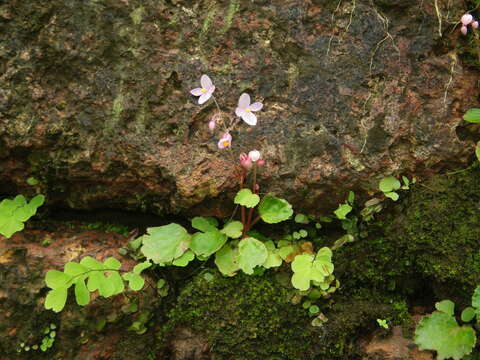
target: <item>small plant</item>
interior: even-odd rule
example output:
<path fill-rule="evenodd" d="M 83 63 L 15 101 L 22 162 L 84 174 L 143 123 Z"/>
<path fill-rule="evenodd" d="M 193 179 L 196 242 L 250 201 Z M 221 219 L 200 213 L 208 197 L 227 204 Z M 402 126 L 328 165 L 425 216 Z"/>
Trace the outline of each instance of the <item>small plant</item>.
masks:
<path fill-rule="evenodd" d="M 27 352 L 40 350 L 44 352 L 48 351 L 53 345 L 57 334 L 56 329 L 56 325 L 52 323 L 50 325 L 44 328 L 42 333 L 43 337 L 41 343 L 42 344 L 37 344 L 29 345 L 24 342 L 20 343 L 19 347 L 17 350 L 18 354 L 23 351 Z"/>
<path fill-rule="evenodd" d="M 24 229 L 24 223 L 33 216 L 35 215 L 37 210 L 44 202 L 45 197 L 42 195 L 37 195 L 28 202 L 23 195 L 19 195 L 12 199 L 5 199 L 0 202 L 0 234 L 8 238 L 9 238 L 15 233 Z"/>
<path fill-rule="evenodd" d="M 468 122 L 473 123 L 480 123 L 480 109 L 475 108 L 471 108 L 473 109 L 468 110 L 466 114 L 464 115 L 463 119 Z M 480 162 L 480 140 L 476 145 L 475 152 L 477 158 Z"/>
<path fill-rule="evenodd" d="M 134 267 L 132 272 L 126 272 L 121 276 L 121 264 L 116 258 L 110 257 L 102 263 L 88 256 L 82 259 L 80 263 L 72 262 L 65 264 L 63 272 L 55 270 L 49 270 L 46 275 L 45 281 L 47 286 L 51 289 L 48 293 L 44 305 L 46 309 L 51 309 L 55 312 L 60 312 L 64 307 L 66 303 L 69 288 L 74 285 L 74 290 L 76 301 L 78 305 L 87 305 L 90 301 L 90 292 L 98 291 L 99 295 L 103 297 L 109 297 L 122 293 L 125 289 L 124 281 L 127 281 L 131 290 L 137 291 L 143 288 L 145 280 L 140 275 L 143 270 L 151 266 L 151 263 L 147 262 L 140 263 Z"/>
<path fill-rule="evenodd" d="M 385 196 L 395 201 L 399 200 L 399 195 L 396 191 L 400 190 L 400 189 L 404 190 L 408 190 L 410 188 L 410 184 L 414 184 L 416 181 L 415 177 L 411 182 L 406 176 L 402 176 L 403 185 L 399 180 L 393 176 L 389 176 L 381 179 L 379 183 L 379 189 L 383 192 Z"/>
<path fill-rule="evenodd" d="M 454 315 L 455 304 L 449 300 L 444 300 L 435 304 L 436 311 L 429 315 L 423 317 L 415 331 L 415 343 L 422 349 L 433 350 L 437 351 L 439 360 L 450 358 L 458 360 L 471 353 L 476 343 L 476 334 L 474 328 L 469 325 L 460 326 L 457 321 Z M 478 321 L 480 317 L 480 286 L 476 288 L 472 297 L 471 306 L 464 309 L 461 314 L 461 320 L 466 323 L 471 322 L 476 316 Z"/>
<path fill-rule="evenodd" d="M 379 326 L 383 328 L 388 330 L 389 328 L 389 324 L 388 326 L 387 320 L 383 319 L 377 319 L 377 322 Z"/>

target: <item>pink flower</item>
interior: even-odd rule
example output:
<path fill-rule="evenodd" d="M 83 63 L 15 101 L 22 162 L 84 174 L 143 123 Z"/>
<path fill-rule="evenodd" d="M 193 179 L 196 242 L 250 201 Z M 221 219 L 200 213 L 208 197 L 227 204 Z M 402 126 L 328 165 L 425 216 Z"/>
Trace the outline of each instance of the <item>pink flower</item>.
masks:
<path fill-rule="evenodd" d="M 211 132 L 213 132 L 216 126 L 216 123 L 215 119 L 213 119 L 209 121 L 208 126 Z"/>
<path fill-rule="evenodd" d="M 255 150 L 253 150 L 249 152 L 248 157 L 252 162 L 256 162 L 260 159 L 261 155 L 259 151 Z"/>
<path fill-rule="evenodd" d="M 252 166 L 252 161 L 248 155 L 244 153 L 241 153 L 239 159 L 240 157 L 240 162 L 241 166 L 247 170 L 249 170 Z"/>
<path fill-rule="evenodd" d="M 201 88 L 196 88 L 191 90 L 190 93 L 195 96 L 199 96 L 198 104 L 202 104 L 204 103 L 210 99 L 215 89 L 215 87 L 212 82 L 212 80 L 205 74 L 201 76 Z"/>
<path fill-rule="evenodd" d="M 462 26 L 460 30 L 463 35 L 466 35 L 468 31 L 467 27 L 466 26 Z"/>
<path fill-rule="evenodd" d="M 232 136 L 228 133 L 224 133 L 220 139 L 218 143 L 218 147 L 219 149 L 223 149 L 231 146 Z"/>
<path fill-rule="evenodd" d="M 461 17 L 461 21 L 464 27 L 465 26 L 466 26 L 470 24 L 473 20 L 473 16 L 470 14 L 465 14 Z"/>
<path fill-rule="evenodd" d="M 471 24 L 471 26 L 475 29 L 476 29 L 480 26 L 479 25 L 478 21 L 473 21 Z"/>
<path fill-rule="evenodd" d="M 240 97 L 238 102 L 238 106 L 235 111 L 236 115 L 242 118 L 247 124 L 252 126 L 256 125 L 257 121 L 256 116 L 251 112 L 261 110 L 264 104 L 257 102 L 250 104 L 250 97 L 247 93 L 243 93 Z"/>

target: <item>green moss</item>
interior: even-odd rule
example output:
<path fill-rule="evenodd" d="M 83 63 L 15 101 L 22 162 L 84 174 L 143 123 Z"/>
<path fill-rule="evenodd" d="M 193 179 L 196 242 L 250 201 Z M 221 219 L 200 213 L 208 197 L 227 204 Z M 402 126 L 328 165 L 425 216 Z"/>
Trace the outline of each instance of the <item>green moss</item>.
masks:
<path fill-rule="evenodd" d="M 418 290 L 425 296 L 440 298 L 446 297 L 467 298 L 480 279 L 480 213 L 478 205 L 480 200 L 480 171 L 478 167 L 455 174 L 439 176 L 431 179 L 422 186 L 415 187 L 402 204 L 396 205 L 391 214 L 371 227 L 370 238 L 340 249 L 335 255 L 338 273 L 346 289 L 355 289 L 368 286 L 387 292 L 418 296 Z"/>
<path fill-rule="evenodd" d="M 238 275 L 232 278 L 224 278 L 217 273 L 212 281 L 207 281 L 201 275 L 181 291 L 177 304 L 170 314 L 170 327 L 187 326 L 198 332 L 205 334 L 212 347 L 216 359 L 305 359 L 311 344 L 313 331 L 308 326 L 308 317 L 304 309 L 290 304 L 291 291 L 278 284 L 272 276 L 266 276 L 258 277 L 254 276 Z"/>

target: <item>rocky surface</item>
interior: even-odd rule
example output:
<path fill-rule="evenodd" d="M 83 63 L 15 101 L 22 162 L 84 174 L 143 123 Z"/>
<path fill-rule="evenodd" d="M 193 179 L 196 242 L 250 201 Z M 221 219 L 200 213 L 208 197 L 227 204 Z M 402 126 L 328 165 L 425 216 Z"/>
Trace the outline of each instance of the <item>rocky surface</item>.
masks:
<path fill-rule="evenodd" d="M 283 2 L 235 0 L 224 1 L 90 0 L 41 1 L 12 0 L 0 5 L 0 187 L 3 194 L 27 193 L 25 180 L 29 175 L 39 179 L 50 204 L 75 208 L 123 208 L 161 213 L 183 212 L 225 215 L 224 200 L 235 191 L 237 168 L 229 156 L 216 148 L 217 137 L 208 132 L 207 123 L 217 109 L 212 101 L 200 107 L 188 91 L 197 86 L 201 73 L 209 74 L 217 87 L 215 94 L 224 111 L 233 114 L 239 94 L 246 92 L 265 104 L 255 128 L 242 124 L 233 134 L 233 156 L 257 147 L 267 161 L 261 177 L 262 188 L 288 198 L 295 206 L 314 212 L 337 205 L 350 188 L 367 190 L 376 187 L 377 180 L 387 174 L 414 173 L 421 177 L 468 161 L 473 154 L 469 141 L 460 140 L 456 132 L 464 112 L 473 105 L 478 94 L 474 72 L 464 67 L 454 49 L 460 33 L 448 24 L 456 21 L 465 8 L 463 3 L 439 0 L 440 19 L 431 2 L 358 0 L 354 1 L 288 0 Z"/>

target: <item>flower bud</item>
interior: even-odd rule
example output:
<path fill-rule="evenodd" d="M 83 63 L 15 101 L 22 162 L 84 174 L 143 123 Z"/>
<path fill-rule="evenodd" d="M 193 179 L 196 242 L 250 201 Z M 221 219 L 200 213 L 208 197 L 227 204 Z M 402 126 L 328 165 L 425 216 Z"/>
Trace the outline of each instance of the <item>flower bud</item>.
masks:
<path fill-rule="evenodd" d="M 252 162 L 256 162 L 260 159 L 261 155 L 259 151 L 255 150 L 253 150 L 249 152 L 248 157 L 250 158 Z"/>
<path fill-rule="evenodd" d="M 257 162 L 258 166 L 262 166 L 265 165 L 265 160 L 261 159 L 260 158 Z"/>
<path fill-rule="evenodd" d="M 478 21 L 473 21 L 471 24 L 472 28 L 476 29 L 480 26 L 479 25 Z"/>
<path fill-rule="evenodd" d="M 213 132 L 215 128 L 216 124 L 215 119 L 212 119 L 208 124 L 208 126 L 211 132 Z"/>
<path fill-rule="evenodd" d="M 465 14 L 461 17 L 461 21 L 464 27 L 465 26 L 466 26 L 470 24 L 473 20 L 473 16 L 470 14 Z"/>
<path fill-rule="evenodd" d="M 466 35 L 468 31 L 466 26 L 462 26 L 460 30 L 463 35 Z"/>
<path fill-rule="evenodd" d="M 241 166 L 247 170 L 249 170 L 252 166 L 252 162 L 250 158 L 245 153 L 241 153 L 239 159 L 240 157 L 240 162 Z"/>

